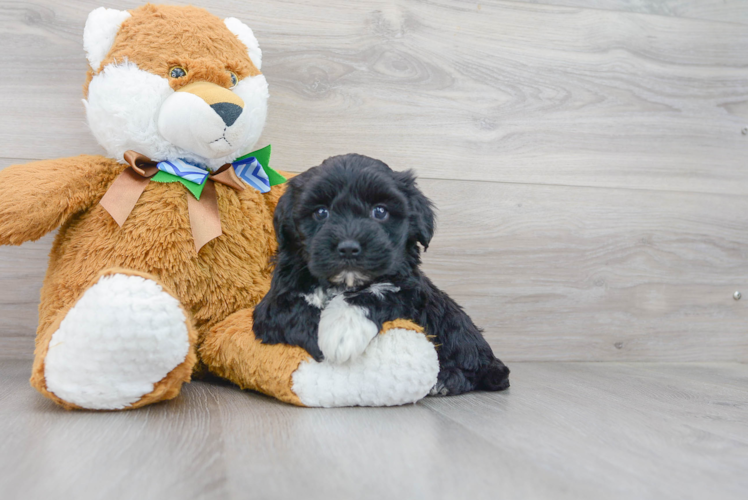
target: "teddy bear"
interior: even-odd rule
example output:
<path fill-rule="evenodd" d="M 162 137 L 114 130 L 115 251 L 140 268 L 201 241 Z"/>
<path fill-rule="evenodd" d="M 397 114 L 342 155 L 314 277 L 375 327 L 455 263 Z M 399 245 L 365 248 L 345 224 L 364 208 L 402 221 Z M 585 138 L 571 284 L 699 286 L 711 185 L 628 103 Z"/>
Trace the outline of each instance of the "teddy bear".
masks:
<path fill-rule="evenodd" d="M 419 326 L 404 320 L 388 322 L 360 357 L 343 364 L 316 361 L 299 346 L 263 344 L 252 332 L 252 310 L 269 288 L 276 242 L 272 221 L 274 208 L 284 189 L 284 175 L 270 168 L 270 146 L 254 151 L 267 117 L 268 84 L 262 72 L 262 53 L 251 29 L 236 18 L 221 19 L 200 8 L 146 4 L 129 12 L 100 7 L 89 14 L 84 30 L 84 47 L 89 65 L 83 99 L 88 125 L 108 156 L 84 155 L 11 166 L 0 172 L 5 195 L 0 200 L 0 245 L 20 245 L 58 228 L 42 289 L 31 383 L 40 393 L 68 409 L 129 410 L 176 397 L 185 381 L 209 371 L 238 385 L 298 406 L 396 405 L 418 401 L 434 386 L 439 368 L 435 347 Z"/>

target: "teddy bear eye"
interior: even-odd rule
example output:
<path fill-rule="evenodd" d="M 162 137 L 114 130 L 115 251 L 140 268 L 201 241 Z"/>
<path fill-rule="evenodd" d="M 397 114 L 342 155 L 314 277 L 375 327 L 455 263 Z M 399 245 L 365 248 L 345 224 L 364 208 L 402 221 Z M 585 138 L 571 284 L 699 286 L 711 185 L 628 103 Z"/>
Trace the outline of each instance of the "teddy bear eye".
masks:
<path fill-rule="evenodd" d="M 373 208 L 371 213 L 371 217 L 377 220 L 383 221 L 388 219 L 389 213 L 385 207 L 380 205 Z"/>
<path fill-rule="evenodd" d="M 173 78 L 180 78 L 186 76 L 186 70 L 183 68 L 179 66 L 175 66 L 170 69 L 170 76 Z"/>
<path fill-rule="evenodd" d="M 231 79 L 232 85 L 231 83 L 232 88 L 238 84 L 238 78 L 234 72 L 229 71 Z"/>
<path fill-rule="evenodd" d="M 314 219 L 318 221 L 322 221 L 328 218 L 329 214 L 329 212 L 327 208 L 323 207 L 318 207 L 313 214 Z"/>

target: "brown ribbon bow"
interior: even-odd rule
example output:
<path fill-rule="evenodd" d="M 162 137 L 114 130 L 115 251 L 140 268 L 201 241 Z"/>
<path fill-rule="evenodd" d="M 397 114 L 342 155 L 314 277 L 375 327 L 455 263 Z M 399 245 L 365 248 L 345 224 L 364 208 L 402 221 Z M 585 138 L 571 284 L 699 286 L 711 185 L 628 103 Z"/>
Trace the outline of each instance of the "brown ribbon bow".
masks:
<path fill-rule="evenodd" d="M 130 166 L 121 173 L 114 181 L 99 203 L 114 219 L 120 227 L 124 224 L 152 177 L 158 173 L 157 163 L 145 156 L 129 149 L 124 155 L 124 159 Z M 242 192 L 245 188 L 244 182 L 236 175 L 233 165 L 229 163 L 209 175 L 199 200 L 188 193 L 188 210 L 195 247 L 197 252 L 207 243 L 222 234 L 221 224 L 216 191 L 214 182 L 220 183 Z"/>

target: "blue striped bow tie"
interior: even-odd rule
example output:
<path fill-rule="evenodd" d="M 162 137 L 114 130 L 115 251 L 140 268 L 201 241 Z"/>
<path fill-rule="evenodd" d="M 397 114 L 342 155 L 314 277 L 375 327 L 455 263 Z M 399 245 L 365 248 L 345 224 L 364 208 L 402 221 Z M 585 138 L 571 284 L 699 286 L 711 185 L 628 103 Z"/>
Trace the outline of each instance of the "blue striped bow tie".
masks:
<path fill-rule="evenodd" d="M 214 184 L 219 183 L 239 191 L 244 190 L 242 182 L 246 183 L 265 194 L 271 187 L 286 182 L 286 178 L 268 166 L 272 147 L 269 145 L 241 157 L 213 172 L 182 160 L 174 160 L 155 162 L 146 156 L 131 150 L 124 152 L 123 159 L 130 165 L 113 182 L 100 201 L 101 205 L 113 218 L 120 227 L 125 223 L 150 181 L 166 183 L 180 182 L 189 190 L 193 197 L 187 197 L 189 215 L 196 252 L 213 239 L 219 237 L 222 233 L 217 196 Z M 205 196 L 201 199 L 204 189 L 209 186 Z"/>
<path fill-rule="evenodd" d="M 157 162 L 157 167 L 160 171 L 177 177 L 181 180 L 185 180 L 196 185 L 195 187 L 185 184 L 191 192 L 202 191 L 198 186 L 204 186 L 205 181 L 211 173 L 201 167 L 189 163 L 180 159 Z M 263 193 L 269 192 L 271 186 L 270 181 L 263 167 L 255 157 L 251 157 L 246 159 L 232 163 L 232 165 L 238 177 L 251 186 Z M 157 174 L 152 180 L 159 182 L 178 180 L 176 179 L 167 179 Z M 195 195 L 199 200 L 199 194 Z"/>
<path fill-rule="evenodd" d="M 231 164 L 236 174 L 241 180 L 263 193 L 269 192 L 271 187 L 286 181 L 285 177 L 269 167 L 269 162 L 271 150 L 271 146 L 269 145 L 261 149 L 254 151 L 235 160 Z M 156 165 L 159 171 L 151 180 L 158 182 L 181 182 L 199 200 L 206 180 L 212 174 L 205 169 L 181 159 L 158 162 Z"/>

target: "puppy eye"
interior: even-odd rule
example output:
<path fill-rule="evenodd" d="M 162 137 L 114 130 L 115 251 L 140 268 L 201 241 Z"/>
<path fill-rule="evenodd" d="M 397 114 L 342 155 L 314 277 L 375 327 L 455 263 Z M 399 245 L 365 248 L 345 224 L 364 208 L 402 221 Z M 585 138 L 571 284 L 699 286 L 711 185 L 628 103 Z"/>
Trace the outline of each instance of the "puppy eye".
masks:
<path fill-rule="evenodd" d="M 179 66 L 175 66 L 170 69 L 170 76 L 173 78 L 181 78 L 185 76 L 186 76 L 186 70 L 183 68 Z"/>
<path fill-rule="evenodd" d="M 229 72 L 231 79 L 231 88 L 235 87 L 238 83 L 238 79 L 237 75 L 233 72 L 229 71 Z"/>
<path fill-rule="evenodd" d="M 389 213 L 385 207 L 381 206 L 377 206 L 373 208 L 371 213 L 371 217 L 377 220 L 383 221 L 388 219 L 387 218 L 389 217 Z"/>
<path fill-rule="evenodd" d="M 313 218 L 318 221 L 322 221 L 328 218 L 329 214 L 329 213 L 328 209 L 324 207 L 319 207 L 313 214 Z"/>

